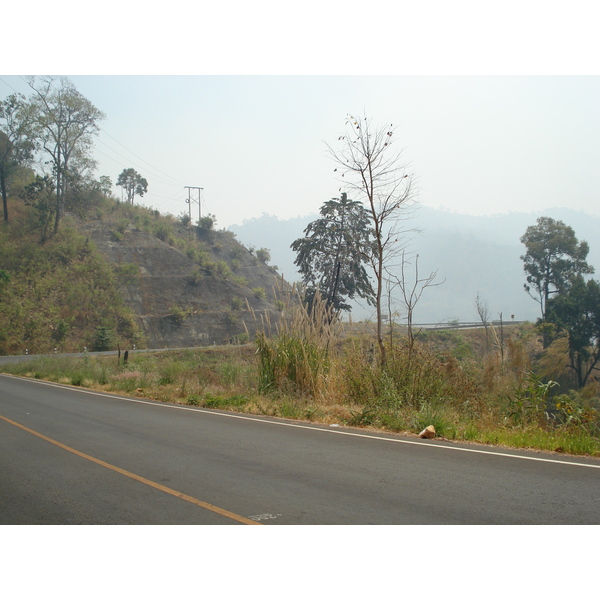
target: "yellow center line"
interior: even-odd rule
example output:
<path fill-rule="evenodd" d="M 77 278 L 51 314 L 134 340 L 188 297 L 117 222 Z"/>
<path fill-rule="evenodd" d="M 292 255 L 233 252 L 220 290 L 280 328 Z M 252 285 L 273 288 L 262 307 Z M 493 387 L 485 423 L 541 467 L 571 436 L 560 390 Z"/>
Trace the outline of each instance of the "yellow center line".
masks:
<path fill-rule="evenodd" d="M 191 503 L 218 514 L 244 524 L 253 525 L 260 525 L 261 523 L 247 518 L 205 502 L 140 476 L 91 456 L 59 442 L 25 426 L 0 415 L 0 419 L 63 449 L 85 459 L 156 489 Z"/>

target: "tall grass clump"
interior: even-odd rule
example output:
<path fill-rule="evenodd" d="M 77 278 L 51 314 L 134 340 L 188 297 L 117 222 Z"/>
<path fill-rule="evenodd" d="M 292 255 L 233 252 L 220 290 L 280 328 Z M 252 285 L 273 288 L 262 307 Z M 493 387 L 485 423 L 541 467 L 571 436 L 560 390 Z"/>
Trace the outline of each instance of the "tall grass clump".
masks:
<path fill-rule="evenodd" d="M 340 325 L 337 319 L 324 299 L 317 295 L 310 306 L 306 304 L 301 293 L 294 287 L 287 295 L 287 300 L 276 325 L 272 325 L 268 313 L 261 315 L 262 325 L 256 329 L 256 345 L 259 362 L 259 378 L 258 385 L 259 393 L 268 393 L 274 391 L 281 391 L 316 397 L 323 393 L 331 363 L 331 355 Z"/>
<path fill-rule="evenodd" d="M 385 411 L 404 409 L 421 410 L 423 406 L 478 405 L 479 392 L 476 381 L 464 372 L 454 357 L 439 357 L 424 345 L 403 343 L 395 344 L 388 348 L 388 357 L 384 366 L 379 363 L 376 350 L 372 343 L 359 345 L 355 343 L 348 349 L 344 365 L 344 380 L 347 397 L 357 404 L 369 404 Z"/>

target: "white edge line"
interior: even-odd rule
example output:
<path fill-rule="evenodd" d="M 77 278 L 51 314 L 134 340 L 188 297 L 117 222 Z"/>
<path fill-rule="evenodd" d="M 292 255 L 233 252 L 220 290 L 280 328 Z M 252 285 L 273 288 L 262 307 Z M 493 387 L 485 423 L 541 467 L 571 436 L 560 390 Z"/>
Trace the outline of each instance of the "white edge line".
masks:
<path fill-rule="evenodd" d="M 424 442 L 384 437 L 380 436 L 299 424 L 272 420 L 268 420 L 257 417 L 217 411 L 194 407 L 183 406 L 140 399 L 68 386 L 51 382 L 7 374 L 0 374 L 0 376 L 8 377 L 72 391 L 98 396 L 109 399 L 138 403 L 162 408 L 183 410 L 225 417 L 276 425 L 347 436 L 371 439 L 387 442 L 415 445 L 424 447 L 442 449 L 518 459 L 600 469 L 600 463 L 598 465 L 545 458 L 511 454 L 486 450 L 466 448 L 436 444 L 435 445 Z"/>

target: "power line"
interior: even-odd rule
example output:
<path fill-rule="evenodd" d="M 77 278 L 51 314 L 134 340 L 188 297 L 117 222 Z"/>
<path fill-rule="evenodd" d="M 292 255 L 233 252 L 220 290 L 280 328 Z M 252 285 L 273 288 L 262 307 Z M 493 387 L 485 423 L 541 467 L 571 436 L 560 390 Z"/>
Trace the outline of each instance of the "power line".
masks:
<path fill-rule="evenodd" d="M 154 166 L 131 150 L 100 126 L 98 126 L 98 130 L 104 133 L 120 145 L 134 156 L 159 173 L 161 173 L 174 182 L 182 185 L 184 182 L 168 174 Z M 116 151 L 101 140 L 98 140 L 111 150 L 128 161 L 129 159 Z M 31 86 L 27 80 L 23 76 L 19 76 L 30 88 Z M 51 81 L 50 86 L 56 91 L 58 91 Z M 105 154 L 104 155 L 111 159 L 111 157 Z M 9 84 L 5 84 L 14 89 Z M 161 178 L 155 175 L 154 174 L 154 177 Z M 139 165 L 137 165 L 140 169 Z"/>
<path fill-rule="evenodd" d="M 184 182 L 178 179 L 171 176 L 157 168 L 153 166 L 142 158 L 140 157 L 115 138 L 105 130 L 99 127 L 100 131 L 101 131 L 107 135 L 133 155 L 149 166 L 153 169 L 166 176 L 174 181 L 178 183 L 182 183 Z M 121 156 L 117 151 L 111 148 L 113 151 Z M 109 146 L 103 142 L 101 142 L 109 148 Z"/>
<path fill-rule="evenodd" d="M 109 146 L 101 140 L 97 140 L 105 146 L 119 156 L 128 161 L 128 164 L 121 163 L 112 157 L 96 148 L 95 147 L 95 151 L 105 156 L 111 160 L 124 167 L 129 168 L 132 164 L 143 170 L 145 169 L 133 161 L 131 161 L 125 156 L 121 154 Z M 174 181 L 179 184 L 180 182 L 172 177 L 173 181 L 169 181 L 158 176 L 152 173 L 152 177 L 168 185 L 174 185 Z"/>
<path fill-rule="evenodd" d="M 19 92 L 13 87 L 8 83 L 1 78 L 0 77 L 0 81 L 6 85 L 8 87 L 12 89 L 15 93 L 19 94 L 21 92 Z"/>

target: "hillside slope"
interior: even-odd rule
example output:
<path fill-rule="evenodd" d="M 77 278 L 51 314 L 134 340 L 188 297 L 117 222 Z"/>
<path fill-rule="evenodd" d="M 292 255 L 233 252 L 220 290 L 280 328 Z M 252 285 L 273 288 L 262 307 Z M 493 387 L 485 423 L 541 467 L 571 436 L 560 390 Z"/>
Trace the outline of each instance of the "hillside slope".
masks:
<path fill-rule="evenodd" d="M 266 314 L 272 319 L 277 319 L 275 291 L 278 286 L 284 285 L 275 270 L 264 263 L 238 242 L 230 232 L 206 230 L 188 226 L 171 217 L 164 217 L 141 207 L 122 206 L 112 214 L 98 219 L 78 221 L 78 227 L 94 244 L 105 258 L 115 265 L 133 265 L 132 275 L 123 282 L 120 292 L 126 304 L 136 316 L 150 347 L 186 347 L 243 341 L 254 332 L 257 319 Z M 247 309 L 248 304 L 254 313 Z"/>
<path fill-rule="evenodd" d="M 59 232 L 41 243 L 39 228 L 32 208 L 15 199 L 11 199 L 11 221 L 0 225 L 0 354 L 40 353 L 139 348 L 188 347 L 248 341 L 264 316 L 277 323 L 283 306 L 275 290 L 289 288 L 275 270 L 237 241 L 231 232 L 214 230 L 214 219 L 205 220 L 202 227 L 186 225 L 183 220 L 143 207 L 123 204 L 106 197 L 65 216 Z"/>

